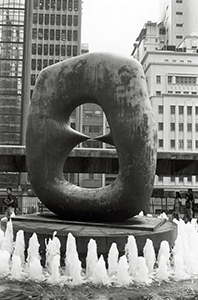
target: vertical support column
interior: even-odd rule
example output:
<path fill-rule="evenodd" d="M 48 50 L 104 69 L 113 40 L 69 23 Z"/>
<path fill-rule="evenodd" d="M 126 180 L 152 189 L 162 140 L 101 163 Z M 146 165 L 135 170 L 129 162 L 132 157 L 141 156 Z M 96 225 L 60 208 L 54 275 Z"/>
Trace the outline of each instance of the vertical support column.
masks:
<path fill-rule="evenodd" d="M 22 86 L 22 93 L 21 114 L 21 145 L 25 145 L 25 139 L 27 123 L 27 119 L 29 110 L 30 96 L 30 87 L 31 65 L 31 55 L 32 27 L 32 17 L 33 5 L 33 1 L 26 0 L 25 3 L 25 12 L 24 29 L 24 33 L 23 54 L 23 65 Z"/>

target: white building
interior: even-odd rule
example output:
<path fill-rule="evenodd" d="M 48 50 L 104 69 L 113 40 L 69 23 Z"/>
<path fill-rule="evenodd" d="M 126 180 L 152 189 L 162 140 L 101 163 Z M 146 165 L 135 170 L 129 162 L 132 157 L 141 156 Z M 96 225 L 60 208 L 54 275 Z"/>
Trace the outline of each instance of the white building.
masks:
<path fill-rule="evenodd" d="M 198 34 L 196 34 L 196 28 L 198 32 L 198 0 L 164 0 L 160 1 L 161 6 L 160 17 L 160 23 L 156 23 L 149 21 L 145 24 L 136 41 L 132 55 L 142 63 L 148 86 L 149 95 L 152 103 L 156 119 L 156 124 L 158 132 L 158 151 L 177 152 L 198 152 L 198 52 Z M 186 190 L 189 186 L 197 190 L 198 180 L 198 176 L 176 177 L 168 177 L 156 176 L 155 186 L 167 189 L 174 189 Z M 182 39 L 177 37 L 182 35 Z"/>

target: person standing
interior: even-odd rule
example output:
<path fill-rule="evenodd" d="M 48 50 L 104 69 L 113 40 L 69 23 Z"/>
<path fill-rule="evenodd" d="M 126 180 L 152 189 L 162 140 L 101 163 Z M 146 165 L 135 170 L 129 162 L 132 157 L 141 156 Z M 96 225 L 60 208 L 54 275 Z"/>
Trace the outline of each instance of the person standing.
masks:
<path fill-rule="evenodd" d="M 187 200 L 188 198 L 190 202 L 191 201 L 192 204 L 193 218 L 195 217 L 195 199 L 192 189 L 193 188 L 189 188 L 188 191 L 188 195 Z"/>
<path fill-rule="evenodd" d="M 7 207 L 6 212 L 5 210 L 5 215 L 8 220 L 9 220 L 11 216 L 15 216 L 15 210 L 17 206 L 16 204 L 17 200 L 16 195 L 15 197 L 12 193 L 12 189 L 13 188 L 9 187 L 7 189 L 7 197 L 8 198 L 4 199 L 4 202 Z"/>
<path fill-rule="evenodd" d="M 174 204 L 172 216 L 174 220 L 175 217 L 179 222 L 179 217 L 181 205 L 182 204 L 180 192 L 178 191 L 176 191 Z"/>

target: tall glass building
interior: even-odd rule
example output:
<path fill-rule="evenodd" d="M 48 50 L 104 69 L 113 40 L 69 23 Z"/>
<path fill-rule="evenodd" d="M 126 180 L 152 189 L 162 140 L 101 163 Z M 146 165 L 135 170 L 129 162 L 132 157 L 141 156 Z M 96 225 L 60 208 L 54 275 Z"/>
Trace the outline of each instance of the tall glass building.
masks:
<path fill-rule="evenodd" d="M 1 0 L 0 5 L 0 81 L 0 144 L 20 144 L 21 120 L 22 88 L 23 57 L 24 39 L 24 31 L 25 9 L 25 0 Z"/>

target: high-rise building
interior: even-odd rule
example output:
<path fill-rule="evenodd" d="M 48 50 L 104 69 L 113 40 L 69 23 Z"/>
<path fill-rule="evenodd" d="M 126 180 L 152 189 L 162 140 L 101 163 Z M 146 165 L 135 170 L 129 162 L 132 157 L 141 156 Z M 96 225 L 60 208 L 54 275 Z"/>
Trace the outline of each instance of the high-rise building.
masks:
<path fill-rule="evenodd" d="M 182 41 L 185 37 L 185 36 L 193 34 L 198 33 L 198 21 L 197 17 L 198 13 L 198 5 L 197 0 L 160 0 L 160 13 L 159 15 L 161 22 L 162 20 L 166 29 L 166 41 L 165 39 L 167 45 L 174 45 L 178 47 Z"/>
<path fill-rule="evenodd" d="M 191 32 L 197 28 L 192 26 L 193 22 L 190 20 L 194 17 L 194 13 L 190 8 L 194 7 L 194 11 L 198 10 L 198 2 L 193 0 L 172 0 L 159 2 L 162 6 L 161 14 L 162 18 L 160 23 L 146 22 L 137 39 L 132 55 L 142 63 L 147 82 L 149 95 L 155 114 L 158 133 L 158 151 L 175 152 L 189 152 L 193 153 L 198 151 L 198 76 L 197 72 L 198 68 L 198 34 Z M 186 189 L 190 187 L 197 190 L 198 176 L 172 176 L 170 177 L 156 176 L 155 185 L 157 187 L 168 189 Z M 182 39 L 178 38 L 179 33 L 178 28 L 183 28 Z M 185 9 L 188 2 L 190 9 Z M 183 20 L 179 21 L 179 15 Z M 183 23 L 182 27 L 177 25 Z"/>
<path fill-rule="evenodd" d="M 44 68 L 65 59 L 73 57 L 81 54 L 81 28 L 82 0 L 33 0 L 33 7 L 32 38 L 31 76 L 31 91 L 32 91 L 39 73 Z"/>
<path fill-rule="evenodd" d="M 24 35 L 25 13 L 25 0 L 15 0 L 11 1 L 7 0 L 2 0 L 0 4 L 0 141 L 1 144 L 21 144 L 21 117 L 22 95 L 22 83 L 24 50 Z"/>

